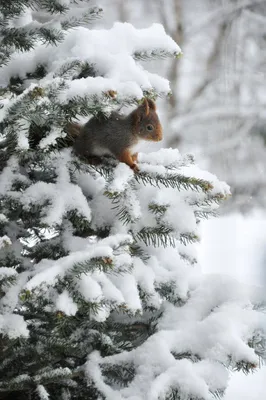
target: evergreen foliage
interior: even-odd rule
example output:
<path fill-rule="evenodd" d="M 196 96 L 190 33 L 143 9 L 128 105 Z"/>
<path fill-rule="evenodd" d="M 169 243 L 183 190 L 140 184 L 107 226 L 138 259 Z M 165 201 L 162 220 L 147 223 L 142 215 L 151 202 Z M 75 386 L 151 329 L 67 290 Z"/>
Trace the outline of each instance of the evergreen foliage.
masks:
<path fill-rule="evenodd" d="M 249 371 L 255 368 L 263 350 L 264 333 L 259 310 L 252 307 L 237 285 L 217 280 L 201 281 L 195 268 L 197 264 L 193 244 L 199 241 L 198 221 L 214 214 L 219 202 L 229 195 L 228 187 L 212 175 L 198 169 L 191 156 L 181 157 L 177 150 L 161 150 L 157 153 L 140 155 L 140 172 L 135 174 L 126 166 L 106 157 L 97 165 L 78 158 L 71 151 L 71 144 L 64 131 L 65 124 L 73 119 L 95 115 L 108 118 L 110 110 L 137 104 L 144 95 L 152 97 L 165 94 L 165 86 L 146 88 L 129 86 L 129 90 L 110 83 L 94 60 L 73 57 L 51 65 L 45 58 L 23 73 L 14 73 L 2 88 L 0 162 L 0 399 L 50 399 L 54 400 L 79 399 L 190 399 L 196 400 L 219 398 L 226 387 L 226 367 Z M 56 45 L 65 40 L 66 29 L 86 23 L 100 14 L 100 9 L 78 2 L 48 0 L 38 1 L 1 1 L 1 38 L 2 76 L 6 76 L 6 67 L 18 67 L 17 52 L 44 49 L 39 41 Z M 165 47 L 136 48 L 129 58 L 139 67 L 138 60 L 177 55 L 179 50 L 165 34 Z M 26 6 L 34 9 L 36 13 L 45 11 L 46 20 L 17 27 L 13 18 L 21 16 Z M 80 94 L 72 88 L 79 88 L 99 78 L 107 80 L 105 86 Z M 230 330 L 235 331 L 231 338 L 232 344 L 225 343 Z M 133 34 L 130 27 L 125 26 L 125 33 Z M 71 29 L 68 38 L 77 38 Z M 138 67 L 144 77 L 146 70 Z M 204 341 L 208 331 L 211 336 Z"/>

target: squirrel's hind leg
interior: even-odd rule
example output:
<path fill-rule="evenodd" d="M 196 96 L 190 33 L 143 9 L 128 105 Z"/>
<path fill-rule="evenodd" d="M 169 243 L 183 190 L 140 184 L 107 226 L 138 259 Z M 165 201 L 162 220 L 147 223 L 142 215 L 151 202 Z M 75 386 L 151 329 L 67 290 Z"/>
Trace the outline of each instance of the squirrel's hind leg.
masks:
<path fill-rule="evenodd" d="M 138 171 L 138 167 L 136 163 L 135 162 L 137 158 L 137 153 L 133 154 L 133 155 L 131 154 L 129 149 L 126 149 L 117 157 L 120 162 L 124 162 L 125 163 L 136 172 Z"/>

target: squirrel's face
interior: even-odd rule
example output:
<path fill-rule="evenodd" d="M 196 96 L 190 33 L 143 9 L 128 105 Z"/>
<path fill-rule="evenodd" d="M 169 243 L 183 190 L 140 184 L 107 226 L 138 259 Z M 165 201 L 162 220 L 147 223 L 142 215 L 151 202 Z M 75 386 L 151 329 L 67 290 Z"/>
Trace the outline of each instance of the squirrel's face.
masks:
<path fill-rule="evenodd" d="M 133 119 L 133 124 L 135 132 L 140 139 L 152 141 L 158 141 L 162 140 L 162 127 L 157 114 L 155 102 L 153 100 L 145 98 L 143 103 L 132 113 Z"/>
<path fill-rule="evenodd" d="M 161 141 L 162 139 L 162 127 L 156 112 L 152 111 L 150 111 L 149 115 L 142 118 L 141 118 L 139 126 L 139 135 L 141 139 L 152 141 Z"/>
<path fill-rule="evenodd" d="M 162 140 L 162 127 L 157 114 L 155 102 L 153 100 L 145 98 L 143 102 L 130 116 L 132 123 L 132 129 L 137 138 L 150 141 L 158 141 Z"/>

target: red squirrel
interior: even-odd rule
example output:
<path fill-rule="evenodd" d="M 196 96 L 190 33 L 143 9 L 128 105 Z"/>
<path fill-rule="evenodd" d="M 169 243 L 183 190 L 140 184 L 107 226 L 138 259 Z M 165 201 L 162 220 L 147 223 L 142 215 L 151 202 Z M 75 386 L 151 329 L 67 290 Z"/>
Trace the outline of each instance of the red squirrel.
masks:
<path fill-rule="evenodd" d="M 121 162 L 123 162 L 130 166 L 134 171 L 138 171 L 137 161 L 138 153 L 133 153 L 133 147 L 141 140 L 152 141 L 156 142 L 162 140 L 162 127 L 156 111 L 155 101 L 145 98 L 142 104 L 127 116 L 123 116 L 113 111 L 108 119 L 100 120 L 95 117 L 91 118 L 84 126 L 74 123 L 68 123 L 66 130 L 74 139 L 73 148 L 76 154 L 83 157 L 94 156 L 102 156 L 108 154 L 113 156 Z"/>

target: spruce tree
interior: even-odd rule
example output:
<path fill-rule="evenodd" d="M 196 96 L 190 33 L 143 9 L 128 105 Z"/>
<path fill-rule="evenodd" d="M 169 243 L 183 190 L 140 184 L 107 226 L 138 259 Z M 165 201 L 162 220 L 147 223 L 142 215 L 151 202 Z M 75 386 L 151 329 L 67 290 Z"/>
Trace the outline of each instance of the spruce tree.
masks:
<path fill-rule="evenodd" d="M 155 98 L 170 94 L 169 84 L 165 79 L 144 69 L 142 62 L 153 58 L 176 57 L 181 51 L 159 24 L 138 31 L 128 24 L 117 23 L 111 30 L 88 30 L 88 21 L 100 14 L 100 8 L 90 8 L 88 2 L 45 0 L 1 1 L 1 122 L 0 169 L 0 399 L 104 399 L 108 400 L 131 399 L 158 399 L 201 400 L 221 397 L 226 387 L 229 369 L 254 370 L 258 365 L 264 349 L 265 323 L 259 310 L 261 300 L 258 296 L 252 301 L 240 285 L 223 277 L 205 277 L 200 274 L 196 254 L 196 245 L 200 238 L 199 223 L 201 219 L 214 215 L 220 201 L 230 195 L 228 186 L 209 173 L 198 168 L 191 155 L 180 156 L 178 150 L 162 149 L 152 153 L 139 155 L 139 172 L 135 173 L 126 165 L 111 158 L 102 158 L 100 163 L 82 159 L 72 153 L 72 142 L 63 129 L 68 121 L 87 120 L 91 115 L 106 119 L 112 110 L 135 106 L 145 97 Z"/>

